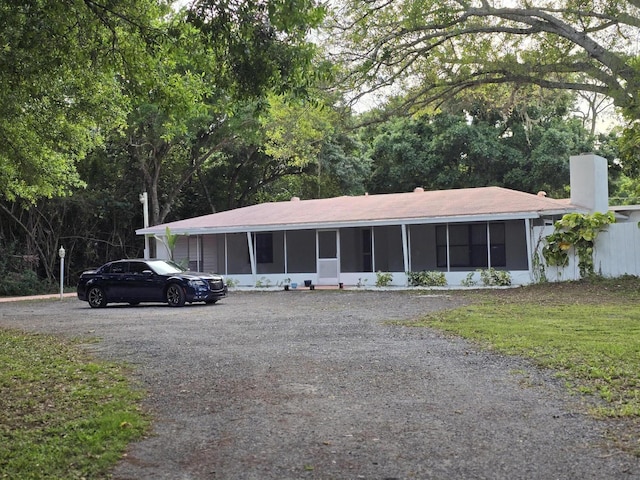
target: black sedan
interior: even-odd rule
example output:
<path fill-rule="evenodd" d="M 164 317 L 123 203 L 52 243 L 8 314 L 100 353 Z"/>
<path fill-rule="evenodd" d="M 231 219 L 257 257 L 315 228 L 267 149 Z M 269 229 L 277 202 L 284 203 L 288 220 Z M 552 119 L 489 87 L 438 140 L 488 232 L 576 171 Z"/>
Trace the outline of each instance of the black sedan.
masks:
<path fill-rule="evenodd" d="M 109 262 L 95 270 L 86 271 L 81 274 L 77 289 L 78 298 L 89 303 L 92 308 L 104 307 L 108 303 L 127 303 L 134 305 L 144 302 L 163 302 L 176 307 L 195 302 L 215 303 L 227 295 L 227 286 L 223 277 L 219 275 L 188 271 L 170 261 L 151 259 L 129 259 Z"/>

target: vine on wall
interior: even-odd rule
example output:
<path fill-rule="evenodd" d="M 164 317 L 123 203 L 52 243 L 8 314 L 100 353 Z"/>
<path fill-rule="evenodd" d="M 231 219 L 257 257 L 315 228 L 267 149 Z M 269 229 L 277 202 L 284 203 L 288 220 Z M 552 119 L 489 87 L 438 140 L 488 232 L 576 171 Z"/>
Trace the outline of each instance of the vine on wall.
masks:
<path fill-rule="evenodd" d="M 614 212 L 601 213 L 597 212 L 592 214 L 585 214 L 573 213 L 565 215 L 554 224 L 554 233 L 546 237 L 546 244 L 542 252 L 547 264 L 551 266 L 566 267 L 569 261 L 568 253 L 572 247 L 578 256 L 578 265 L 581 277 L 593 276 L 594 272 L 593 252 L 595 240 L 600 232 L 606 229 L 608 225 L 615 222 Z"/>

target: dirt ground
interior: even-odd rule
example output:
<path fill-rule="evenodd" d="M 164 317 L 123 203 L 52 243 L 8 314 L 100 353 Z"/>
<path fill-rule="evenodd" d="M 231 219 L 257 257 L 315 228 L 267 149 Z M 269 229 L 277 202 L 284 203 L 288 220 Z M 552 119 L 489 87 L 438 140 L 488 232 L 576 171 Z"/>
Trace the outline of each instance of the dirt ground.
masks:
<path fill-rule="evenodd" d="M 429 311 L 463 305 L 469 298 L 453 293 L 306 290 L 287 292 L 234 292 L 214 306 L 194 305 L 176 309 L 161 305 L 121 306 L 93 309 L 73 298 L 0 303 L 0 326 L 99 340 L 86 346 L 98 357 L 130 363 L 133 375 L 148 394 L 145 404 L 154 418 L 153 432 L 132 446 L 113 472 L 113 479 L 452 479 L 640 479 L 640 459 L 618 450 L 607 440 L 610 424 L 587 417 L 582 398 L 570 395 L 552 372 L 540 371 L 523 360 L 483 351 L 471 344 L 431 330 L 390 325 L 387 320 L 415 318 Z"/>

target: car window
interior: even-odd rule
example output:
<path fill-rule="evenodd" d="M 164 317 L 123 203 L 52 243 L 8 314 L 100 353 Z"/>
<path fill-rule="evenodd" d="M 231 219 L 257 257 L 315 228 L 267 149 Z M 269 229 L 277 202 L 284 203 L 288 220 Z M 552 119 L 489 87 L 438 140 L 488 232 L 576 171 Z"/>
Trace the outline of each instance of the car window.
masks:
<path fill-rule="evenodd" d="M 125 273 L 127 270 L 127 266 L 128 262 L 115 262 L 117 263 L 112 263 L 106 271 L 108 273 Z"/>
<path fill-rule="evenodd" d="M 139 262 L 135 261 L 133 262 L 129 262 L 129 272 L 131 273 L 140 274 L 144 271 L 146 270 L 150 270 L 148 265 L 144 262 Z"/>
<path fill-rule="evenodd" d="M 183 272 L 185 270 L 173 262 L 161 261 L 154 261 L 149 263 L 149 265 L 155 273 L 162 275 L 169 275 Z"/>

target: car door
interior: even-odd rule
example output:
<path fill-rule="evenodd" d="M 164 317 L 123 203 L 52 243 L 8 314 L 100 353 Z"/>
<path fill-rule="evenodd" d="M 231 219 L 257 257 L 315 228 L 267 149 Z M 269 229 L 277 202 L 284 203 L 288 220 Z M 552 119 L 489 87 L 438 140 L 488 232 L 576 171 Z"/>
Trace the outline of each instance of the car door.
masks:
<path fill-rule="evenodd" d="M 127 301 L 134 302 L 151 302 L 163 300 L 163 278 L 154 273 L 146 262 L 142 261 L 130 261 L 127 274 L 125 276 Z"/>
<path fill-rule="evenodd" d="M 102 286 L 109 301 L 120 301 L 126 293 L 123 281 L 128 269 L 128 262 L 117 261 L 119 262 L 114 262 L 103 271 L 100 280 L 100 286 Z"/>

